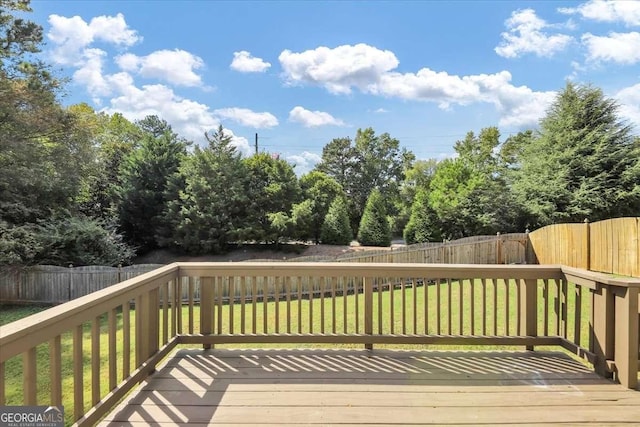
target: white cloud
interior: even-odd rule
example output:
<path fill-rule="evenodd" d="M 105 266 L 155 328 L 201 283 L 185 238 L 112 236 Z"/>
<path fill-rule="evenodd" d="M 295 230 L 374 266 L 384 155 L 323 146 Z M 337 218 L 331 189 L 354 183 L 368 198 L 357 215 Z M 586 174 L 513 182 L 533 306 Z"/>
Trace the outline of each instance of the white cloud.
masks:
<path fill-rule="evenodd" d="M 268 112 L 255 112 L 249 109 L 243 108 L 225 108 L 212 111 L 217 117 L 226 118 L 234 121 L 244 126 L 255 128 L 270 128 L 278 125 L 278 120 L 274 115 Z"/>
<path fill-rule="evenodd" d="M 113 89 L 119 94 L 110 100 L 110 105 L 103 110 L 111 114 L 117 112 L 121 113 L 130 120 L 139 120 L 149 115 L 157 115 L 167 121 L 182 136 L 198 143 L 204 143 L 204 132 L 209 131 L 218 127 L 219 121 L 207 105 L 178 96 L 171 88 L 161 84 L 145 85 L 140 88 L 136 87 L 131 76 L 126 73 L 119 73 L 110 78 Z M 232 137 L 232 142 L 243 154 L 247 155 L 251 153 L 251 149 L 246 138 L 237 136 L 229 129 L 225 129 Z"/>
<path fill-rule="evenodd" d="M 479 102 L 494 104 L 501 114 L 500 124 L 522 127 L 536 125 L 555 96 L 555 92 L 536 92 L 526 86 L 514 86 L 511 82 L 512 75 L 507 71 L 490 74 L 460 76 L 423 68 L 414 73 L 402 73 L 393 71 L 399 62 L 393 53 L 365 45 L 356 45 L 330 49 L 323 47 L 299 53 L 284 51 L 280 56 L 287 81 L 301 84 L 308 83 L 322 86 L 332 93 L 349 93 L 355 88 L 365 93 L 407 100 L 434 102 L 444 109 L 449 109 L 453 105 L 467 105 Z M 303 116 L 306 111 L 300 106 L 290 112 L 290 120 L 294 120 L 292 116 Z"/>
<path fill-rule="evenodd" d="M 530 9 L 526 9 L 513 12 L 511 16 L 505 23 L 508 31 L 501 34 L 502 40 L 500 44 L 494 50 L 499 55 L 508 58 L 516 58 L 525 54 L 530 53 L 543 57 L 549 57 L 563 50 L 574 39 L 570 36 L 562 34 L 556 34 L 550 35 L 542 31 L 551 26 L 537 16 L 534 10 Z"/>
<path fill-rule="evenodd" d="M 634 64 L 640 61 L 640 32 L 618 33 L 613 32 L 606 36 L 596 36 L 589 33 L 584 34 L 581 39 L 587 50 L 587 60 L 592 62 L 609 61 L 616 62 L 622 64 Z"/>
<path fill-rule="evenodd" d="M 72 65 L 82 60 L 83 49 L 95 41 L 101 41 L 119 46 L 130 46 L 142 40 L 135 30 L 130 29 L 126 23 L 123 15 L 120 13 L 115 16 L 103 16 L 95 17 L 88 23 L 78 16 L 69 18 L 53 14 L 48 17 L 51 28 L 46 36 L 56 45 L 52 53 L 52 58 L 57 64 Z"/>
<path fill-rule="evenodd" d="M 383 108 L 379 108 L 373 111 L 373 112 L 378 114 L 382 114 L 390 112 L 389 111 Z"/>
<path fill-rule="evenodd" d="M 299 123 L 306 127 L 317 127 L 330 125 L 337 126 L 344 126 L 345 124 L 342 120 L 334 118 L 333 116 L 328 113 L 319 111 L 310 111 L 300 106 L 296 106 L 289 112 L 289 120 L 293 122 Z"/>
<path fill-rule="evenodd" d="M 173 50 L 161 50 L 153 52 L 146 56 L 138 56 L 128 53 L 119 56 L 114 59 L 120 68 L 126 71 L 137 73 L 146 78 L 154 78 L 178 85 L 190 87 L 202 85 L 201 77 L 194 71 L 203 67 L 204 63 L 201 58 L 186 51 L 178 49 Z"/>
<path fill-rule="evenodd" d="M 558 11 L 565 14 L 578 14 L 586 19 L 604 22 L 622 22 L 629 26 L 636 26 L 640 25 L 640 2 L 628 0 L 618 1 L 591 0 L 582 4 L 575 8 L 559 8 Z"/>
<path fill-rule="evenodd" d="M 376 83 L 382 74 L 396 68 L 399 62 L 395 55 L 387 50 L 381 50 L 365 44 L 343 45 L 332 49 L 322 46 L 315 49 L 297 53 L 285 49 L 279 56 L 279 60 L 284 70 L 284 77 L 289 84 L 310 83 L 324 86 L 330 93 L 343 94 L 350 93 L 353 86 L 357 87 L 364 91 L 370 85 Z"/>
<path fill-rule="evenodd" d="M 308 172 L 312 170 L 315 165 L 321 161 L 321 156 L 315 153 L 305 151 L 299 155 L 288 155 L 284 158 L 289 162 L 294 164 L 295 170 L 298 175 L 301 175 Z"/>
<path fill-rule="evenodd" d="M 237 71 L 245 73 L 258 72 L 264 72 L 271 67 L 271 64 L 258 57 L 253 57 L 250 52 L 246 51 L 241 51 L 233 53 L 234 57 L 231 64 L 230 63 L 230 68 Z"/>
<path fill-rule="evenodd" d="M 129 46 L 141 40 L 137 33 L 128 27 L 121 13 L 114 17 L 103 16 L 94 18 L 88 23 L 78 16 L 70 18 L 52 15 L 48 18 L 52 28 L 47 35 L 54 45 L 52 58 L 59 64 L 75 67 L 74 81 L 85 88 L 97 105 L 101 105 L 104 97 L 110 97 L 102 111 L 112 114 L 118 111 L 130 120 L 139 120 L 149 115 L 156 115 L 168 121 L 178 134 L 197 143 L 206 144 L 204 133 L 218 127 L 220 121 L 207 105 L 178 96 L 171 87 L 161 84 L 136 86 L 131 73 L 137 73 L 146 77 L 165 80 L 176 85 L 191 86 L 202 85 L 201 78 L 193 71 L 203 66 L 201 58 L 181 50 L 160 50 L 146 56 L 138 56 L 126 53 L 119 56 L 116 60 L 122 71 L 114 74 L 106 74 L 103 69 L 107 54 L 104 50 L 90 46 L 99 40 L 120 46 Z M 234 135 L 230 129 L 225 129 L 232 137 L 232 142 L 242 154 L 249 155 L 252 151 L 246 138 Z"/>
<path fill-rule="evenodd" d="M 623 89 L 618 92 L 614 97 L 620 102 L 620 115 L 636 126 L 636 131 L 640 131 L 640 83 Z"/>

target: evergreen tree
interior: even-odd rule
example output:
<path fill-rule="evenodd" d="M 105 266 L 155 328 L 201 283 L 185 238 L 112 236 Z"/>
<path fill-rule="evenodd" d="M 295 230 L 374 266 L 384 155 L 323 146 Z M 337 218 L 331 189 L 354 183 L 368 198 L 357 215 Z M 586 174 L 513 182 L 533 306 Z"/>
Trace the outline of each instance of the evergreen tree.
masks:
<path fill-rule="evenodd" d="M 301 190 L 292 165 L 277 156 L 266 153 L 260 153 L 243 160 L 248 174 L 247 191 L 250 205 L 248 209 L 247 227 L 245 231 L 244 239 L 262 242 L 276 242 L 284 238 L 290 237 L 291 225 L 285 224 L 291 221 L 290 217 L 293 204 L 299 202 Z"/>
<path fill-rule="evenodd" d="M 172 179 L 184 182 L 184 189 L 175 200 L 168 201 L 166 217 L 172 226 L 173 234 L 171 245 L 191 254 L 209 254 L 224 252 L 231 243 L 241 238 L 247 228 L 247 211 L 249 200 L 246 190 L 247 186 L 246 181 L 247 173 L 245 165 L 235 147 L 231 145 L 231 138 L 220 125 L 217 131 L 207 137 L 209 145 L 205 148 L 196 147 L 193 154 L 186 159 L 181 166 L 177 175 Z"/>
<path fill-rule="evenodd" d="M 384 200 L 379 190 L 375 188 L 371 193 L 365 207 L 360 224 L 358 235 L 358 240 L 362 245 L 369 246 L 391 246 L 391 233 Z"/>
<path fill-rule="evenodd" d="M 437 226 L 437 215 L 429 205 L 428 190 L 422 188 L 417 193 L 411 208 L 411 216 L 404 230 L 403 235 L 406 244 L 413 244 L 433 241 L 441 239 L 440 231 Z"/>
<path fill-rule="evenodd" d="M 540 124 L 540 135 L 524 147 L 520 156 L 520 168 L 515 177 L 513 185 L 514 192 L 528 213 L 529 225 L 534 227 L 559 222 L 578 222 L 588 218 L 593 221 L 612 217 L 637 214 L 640 210 L 640 152 L 634 144 L 630 126 L 618 117 L 618 106 L 614 100 L 605 97 L 599 88 L 568 83 L 558 95 Z"/>
<path fill-rule="evenodd" d="M 353 236 L 349 222 L 350 222 L 348 213 L 346 199 L 342 196 L 337 196 L 330 206 L 323 225 L 322 227 L 321 238 L 322 243 L 338 245 L 349 245 Z"/>
<path fill-rule="evenodd" d="M 125 160 L 122 169 L 122 186 L 120 190 L 120 202 L 118 207 L 121 230 L 131 244 L 135 245 L 143 252 L 156 248 L 169 227 L 165 222 L 164 213 L 168 201 L 176 195 L 167 194 L 168 182 L 169 178 L 176 173 L 186 154 L 187 143 L 176 135 L 167 123 L 154 116 L 145 119 L 145 122 L 153 122 L 160 125 L 165 129 L 160 133 L 145 131 L 140 147 L 132 152 Z"/>

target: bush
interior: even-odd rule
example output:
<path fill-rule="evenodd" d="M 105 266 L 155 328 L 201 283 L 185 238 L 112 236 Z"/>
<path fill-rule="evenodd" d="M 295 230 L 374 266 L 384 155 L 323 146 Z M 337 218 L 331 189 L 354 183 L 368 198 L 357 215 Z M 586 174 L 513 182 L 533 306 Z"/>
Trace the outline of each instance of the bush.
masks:
<path fill-rule="evenodd" d="M 369 246 L 391 246 L 391 232 L 383 199 L 380 191 L 374 188 L 368 199 L 360 224 L 358 235 L 358 240 L 362 245 Z"/>
<path fill-rule="evenodd" d="M 127 264 L 135 254 L 134 250 L 123 241 L 123 237 L 114 230 L 101 222 L 87 217 L 68 217 L 53 221 L 42 227 L 41 232 L 42 251 L 38 257 L 38 263 L 57 265 L 66 265 L 71 264 L 75 266 L 88 265 L 110 265 Z"/>
<path fill-rule="evenodd" d="M 42 244 L 38 227 L 32 224 L 17 226 L 12 226 L 4 221 L 0 221 L 0 265 L 30 265 L 35 263 L 38 255 L 42 250 Z"/>
<path fill-rule="evenodd" d="M 324 221 L 321 231 L 321 241 L 326 244 L 345 245 L 349 245 L 353 236 L 350 225 L 350 221 L 348 213 L 346 200 L 342 196 L 338 196 L 333 201 L 330 206 Z"/>

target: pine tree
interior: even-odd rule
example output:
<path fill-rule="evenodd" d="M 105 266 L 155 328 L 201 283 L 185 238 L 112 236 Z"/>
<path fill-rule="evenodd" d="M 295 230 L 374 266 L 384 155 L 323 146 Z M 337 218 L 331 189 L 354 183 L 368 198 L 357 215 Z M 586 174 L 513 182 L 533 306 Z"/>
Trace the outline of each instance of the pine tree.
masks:
<path fill-rule="evenodd" d="M 358 240 L 362 245 L 369 246 L 385 246 L 387 247 L 391 245 L 391 232 L 385 208 L 385 204 L 379 189 L 374 189 L 371 193 L 367 201 L 360 224 L 358 235 Z"/>
<path fill-rule="evenodd" d="M 350 221 L 347 208 L 347 202 L 343 196 L 337 196 L 331 204 L 322 227 L 321 238 L 322 243 L 340 245 L 349 245 L 352 239 L 353 234 L 350 225 Z"/>

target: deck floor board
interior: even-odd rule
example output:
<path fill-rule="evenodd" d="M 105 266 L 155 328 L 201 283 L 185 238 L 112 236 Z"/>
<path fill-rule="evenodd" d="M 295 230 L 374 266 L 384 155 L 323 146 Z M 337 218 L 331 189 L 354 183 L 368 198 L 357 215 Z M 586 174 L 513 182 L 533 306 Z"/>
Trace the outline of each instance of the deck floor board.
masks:
<path fill-rule="evenodd" d="M 372 350 L 228 350 L 224 349 L 202 350 L 179 350 L 102 422 L 101 426 L 184 425 L 248 426 L 267 425 L 338 425 L 342 426 L 423 425 L 636 425 L 640 424 L 640 391 L 628 390 L 596 375 L 587 367 L 559 352 L 517 352 Z"/>

